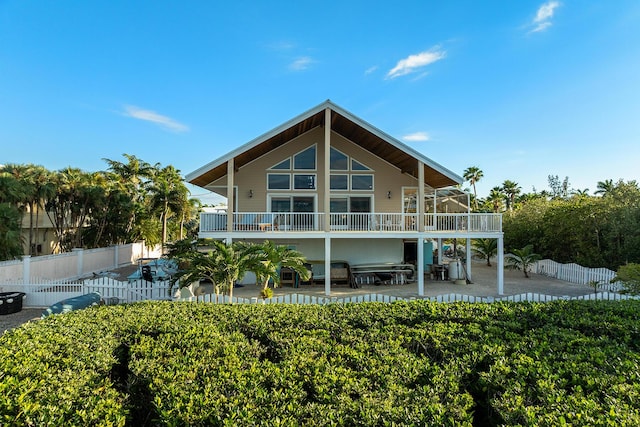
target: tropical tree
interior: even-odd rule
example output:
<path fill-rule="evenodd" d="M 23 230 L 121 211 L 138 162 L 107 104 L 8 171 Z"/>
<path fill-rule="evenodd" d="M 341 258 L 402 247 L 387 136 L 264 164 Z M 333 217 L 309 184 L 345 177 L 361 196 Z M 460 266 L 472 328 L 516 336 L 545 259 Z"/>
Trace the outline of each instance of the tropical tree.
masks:
<path fill-rule="evenodd" d="M 9 260 L 22 257 L 23 252 L 23 246 L 20 223 L 22 214 L 19 209 L 10 203 L 2 202 L 0 205 L 0 260 Z"/>
<path fill-rule="evenodd" d="M 140 230 L 135 230 L 136 226 L 136 222 L 140 216 L 144 216 L 148 209 L 144 206 L 144 202 L 146 194 L 144 187 L 145 184 L 155 172 L 154 167 L 148 163 L 132 155 L 126 153 L 122 155 L 127 159 L 126 163 L 108 159 L 103 159 L 109 166 L 108 171 L 112 172 L 117 179 L 120 190 L 128 195 L 133 205 L 127 212 L 128 216 L 125 232 L 129 240 L 135 240 L 137 234 Z"/>
<path fill-rule="evenodd" d="M 512 211 L 516 196 L 521 193 L 521 188 L 515 181 L 505 180 L 502 185 L 501 189 L 505 195 L 507 204 L 507 210 Z"/>
<path fill-rule="evenodd" d="M 29 253 L 32 254 L 32 248 L 34 248 L 34 234 L 35 216 L 34 208 L 36 197 L 36 190 L 34 180 L 34 165 L 30 164 L 8 164 L 3 166 L 2 171 L 3 175 L 10 176 L 17 182 L 19 182 L 19 192 L 13 194 L 13 199 L 16 206 L 22 214 L 29 211 L 29 234 L 27 244 L 29 249 Z M 22 218 L 20 218 L 19 223 L 22 224 Z"/>
<path fill-rule="evenodd" d="M 103 195 L 98 186 L 94 185 L 94 175 L 78 169 L 69 167 L 58 172 L 53 176 L 55 192 L 46 202 L 46 213 L 54 226 L 58 240 L 56 250 L 69 251 L 74 248 L 83 246 L 83 231 L 90 217 L 90 212 L 95 200 L 100 199 Z"/>
<path fill-rule="evenodd" d="M 242 279 L 251 266 L 255 265 L 256 253 L 260 250 L 258 245 L 241 242 L 235 242 L 228 244 L 221 241 L 212 241 L 210 250 L 206 253 L 196 250 L 188 251 L 176 258 L 182 267 L 171 281 L 172 285 L 178 283 L 181 288 L 187 286 L 192 283 L 207 279 L 211 281 L 214 285 L 216 293 L 227 293 L 232 299 L 234 286 L 237 281 Z"/>
<path fill-rule="evenodd" d="M 640 264 L 636 263 L 628 263 L 630 264 L 623 265 L 618 268 L 616 275 L 611 281 L 611 283 L 622 282 L 625 288 L 626 292 L 631 294 L 636 295 L 640 294 Z"/>
<path fill-rule="evenodd" d="M 496 213 L 500 212 L 502 209 L 502 205 L 505 198 L 504 194 L 501 188 L 496 186 L 491 189 L 489 195 L 486 200 L 486 203 L 489 203 L 493 212 Z"/>
<path fill-rule="evenodd" d="M 561 182 L 558 175 L 548 175 L 548 183 L 551 190 L 551 196 L 553 199 L 560 198 L 567 199 L 571 191 L 570 186 L 569 180 L 568 176 Z"/>
<path fill-rule="evenodd" d="M 615 185 L 612 179 L 608 179 L 604 181 L 598 181 L 597 184 L 597 188 L 594 194 L 598 194 L 604 196 L 611 194 L 615 187 Z"/>
<path fill-rule="evenodd" d="M 481 257 L 486 260 L 487 266 L 491 267 L 491 258 L 497 254 L 497 239 L 487 238 L 482 238 L 480 239 L 474 239 L 472 242 L 472 249 L 475 254 Z"/>
<path fill-rule="evenodd" d="M 279 286 L 280 280 L 280 269 L 284 267 L 292 270 L 300 276 L 301 280 L 306 281 L 310 279 L 311 273 L 305 266 L 306 258 L 298 251 L 283 245 L 277 245 L 271 241 L 267 240 L 262 244 L 258 246 L 258 251 L 253 254 L 250 268 L 248 269 L 255 273 L 258 284 L 262 285 L 263 292 L 266 292 L 270 281 L 273 280 L 274 286 Z"/>
<path fill-rule="evenodd" d="M 583 197 L 588 197 L 589 195 L 589 189 L 587 188 L 583 189 L 574 189 L 571 194 L 574 196 Z"/>
<path fill-rule="evenodd" d="M 194 237 L 197 235 L 199 220 L 199 216 L 202 206 L 200 199 L 190 198 L 184 201 L 184 205 L 181 209 L 179 239 L 181 240 L 185 238 L 185 231 L 189 236 Z"/>
<path fill-rule="evenodd" d="M 512 253 L 505 255 L 506 268 L 512 270 L 519 270 L 523 271 L 525 278 L 530 278 L 528 273 L 535 262 L 541 259 L 540 255 L 533 252 L 533 245 L 528 245 L 520 249 L 513 249 Z"/>
<path fill-rule="evenodd" d="M 476 166 L 472 166 L 468 168 L 463 172 L 463 178 L 471 184 L 473 189 L 474 197 L 474 209 L 477 210 L 478 208 L 477 197 L 476 184 L 483 176 L 483 171 Z"/>
<path fill-rule="evenodd" d="M 168 166 L 159 170 L 153 175 L 148 187 L 150 194 L 150 207 L 161 215 L 159 217 L 162 224 L 162 244 L 164 245 L 167 241 L 167 222 L 170 215 L 175 214 L 182 218 L 182 213 L 187 202 L 188 190 L 184 184 L 178 170 L 172 166 Z"/>

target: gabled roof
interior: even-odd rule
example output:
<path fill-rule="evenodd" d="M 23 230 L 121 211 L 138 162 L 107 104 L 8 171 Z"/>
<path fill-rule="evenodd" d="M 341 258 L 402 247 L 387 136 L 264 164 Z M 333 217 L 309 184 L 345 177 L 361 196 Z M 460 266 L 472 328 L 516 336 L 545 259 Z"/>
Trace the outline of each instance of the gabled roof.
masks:
<path fill-rule="evenodd" d="M 325 124 L 325 109 L 331 109 L 331 130 L 396 167 L 405 173 L 418 177 L 418 160 L 423 161 L 425 182 L 433 188 L 439 188 L 463 183 L 461 177 L 394 138 L 328 100 L 217 159 L 186 175 L 186 179 L 189 183 L 203 187 L 227 174 L 226 162 L 233 158 L 235 167 L 237 169 L 314 128 Z"/>

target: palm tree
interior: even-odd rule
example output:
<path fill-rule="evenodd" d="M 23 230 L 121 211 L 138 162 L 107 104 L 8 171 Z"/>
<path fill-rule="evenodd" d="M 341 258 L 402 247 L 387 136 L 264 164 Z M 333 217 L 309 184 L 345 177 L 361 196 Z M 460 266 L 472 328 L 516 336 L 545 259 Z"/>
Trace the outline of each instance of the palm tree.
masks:
<path fill-rule="evenodd" d="M 474 194 L 474 209 L 477 210 L 478 208 L 477 197 L 476 184 L 483 176 L 483 171 L 477 167 L 473 166 L 466 169 L 463 173 L 463 178 L 467 181 L 469 181 L 472 186 Z"/>
<path fill-rule="evenodd" d="M 229 244 L 219 241 L 212 241 L 210 252 L 204 253 L 197 250 L 187 251 L 177 259 L 183 267 L 171 280 L 172 285 L 178 283 L 181 288 L 204 279 L 208 279 L 214 284 L 216 293 L 227 293 L 232 299 L 235 282 L 242 279 L 246 273 L 255 262 L 256 253 L 259 252 L 259 245 L 236 242 Z"/>
<path fill-rule="evenodd" d="M 528 273 L 535 262 L 541 259 L 540 255 L 533 252 L 533 245 L 530 244 L 521 249 L 514 249 L 511 254 L 506 255 L 505 260 L 507 263 L 506 268 L 513 270 L 522 270 L 526 278 L 529 278 Z"/>
<path fill-rule="evenodd" d="M 502 204 L 505 199 L 504 193 L 502 191 L 501 187 L 496 187 L 492 188 L 489 195 L 486 200 L 486 202 L 490 203 L 492 207 L 492 212 L 496 213 L 500 212 L 502 208 Z"/>
<path fill-rule="evenodd" d="M 521 192 L 521 188 L 515 181 L 505 180 L 502 185 L 502 190 L 506 196 L 507 206 L 508 211 L 512 211 L 516 196 Z"/>
<path fill-rule="evenodd" d="M 611 194 L 615 188 L 615 185 L 612 179 L 608 179 L 606 180 L 597 182 L 597 190 L 593 193 L 596 194 L 601 194 L 602 196 L 606 196 Z"/>
<path fill-rule="evenodd" d="M 200 200 L 194 198 L 184 199 L 184 204 L 181 209 L 180 216 L 180 227 L 179 238 L 180 240 L 184 239 L 184 234 L 185 224 L 187 227 L 187 232 L 194 229 L 194 227 L 197 227 L 198 220 L 198 216 L 201 212 L 202 204 Z"/>
<path fill-rule="evenodd" d="M 128 194 L 135 207 L 130 210 L 126 230 L 126 234 L 132 234 L 138 218 L 137 214 L 143 211 L 142 206 L 145 193 L 142 189 L 147 180 L 151 178 L 155 173 L 154 166 L 138 158 L 134 155 L 125 154 L 122 155 L 127 159 L 126 163 L 108 159 L 103 159 L 109 166 L 108 170 L 114 173 L 119 179 L 120 189 Z"/>
<path fill-rule="evenodd" d="M 491 267 L 490 259 L 497 254 L 497 240 L 489 238 L 482 238 L 480 239 L 474 239 L 472 242 L 472 249 L 475 254 L 481 257 L 487 261 L 487 266 Z"/>
<path fill-rule="evenodd" d="M 167 241 L 167 222 L 168 218 L 171 213 L 181 213 L 187 200 L 188 190 L 184 184 L 178 170 L 172 166 L 168 166 L 156 172 L 153 177 L 148 188 L 151 195 L 151 206 L 160 212 L 160 219 L 162 223 L 162 244 L 164 245 Z"/>
<path fill-rule="evenodd" d="M 34 218 L 34 208 L 36 197 L 36 190 L 34 180 L 34 165 L 30 164 L 8 164 L 3 166 L 2 170 L 3 174 L 10 176 L 20 183 L 20 192 L 15 194 L 20 196 L 19 199 L 15 199 L 16 204 L 22 213 L 29 211 L 29 227 L 28 246 L 29 254 L 33 255 L 34 241 L 34 227 L 35 223 Z M 21 217 L 20 222 L 23 222 Z"/>
<path fill-rule="evenodd" d="M 23 240 L 21 234 L 20 222 L 22 217 L 20 210 L 15 206 L 6 202 L 0 202 L 0 260 L 9 260 L 22 257 L 23 251 Z"/>
<path fill-rule="evenodd" d="M 585 197 L 589 196 L 589 189 L 587 188 L 583 189 L 579 189 L 573 190 L 572 195 L 581 197 Z"/>
<path fill-rule="evenodd" d="M 310 279 L 311 274 L 305 266 L 306 258 L 298 251 L 283 245 L 277 245 L 267 239 L 263 244 L 259 245 L 259 250 L 254 254 L 252 264 L 249 269 L 255 273 L 258 283 L 262 285 L 263 292 L 265 293 L 271 279 L 276 287 L 280 284 L 280 276 L 279 272 L 281 268 L 288 268 L 294 271 L 300 276 L 301 280 L 306 281 Z"/>

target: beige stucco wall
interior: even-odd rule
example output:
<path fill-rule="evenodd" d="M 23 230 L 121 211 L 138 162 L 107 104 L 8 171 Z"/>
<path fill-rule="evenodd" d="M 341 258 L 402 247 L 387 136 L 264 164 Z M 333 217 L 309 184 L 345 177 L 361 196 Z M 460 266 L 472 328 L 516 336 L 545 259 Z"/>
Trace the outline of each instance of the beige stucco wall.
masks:
<path fill-rule="evenodd" d="M 269 210 L 267 193 L 267 169 L 289 157 L 316 144 L 316 170 L 300 172 L 316 174 L 316 190 L 284 190 L 270 191 L 269 194 L 288 194 L 316 196 L 316 210 L 324 213 L 323 196 L 325 187 L 323 178 L 324 164 L 324 129 L 318 127 L 279 147 L 239 169 L 234 175 L 234 184 L 237 188 L 238 194 L 237 206 L 239 212 L 263 212 Z M 355 172 L 365 174 L 374 174 L 374 191 L 333 191 L 331 196 L 337 196 L 343 194 L 372 196 L 373 212 L 402 212 L 402 186 L 417 186 L 417 180 L 410 176 L 402 173 L 396 168 L 376 156 L 352 143 L 338 134 L 332 132 L 330 145 L 370 168 L 372 172 Z M 216 186 L 226 187 L 226 176 L 212 184 Z M 387 198 L 388 192 L 391 192 L 391 199 Z M 339 170 L 333 173 L 344 173 Z M 248 197 L 251 190 L 252 197 Z"/>

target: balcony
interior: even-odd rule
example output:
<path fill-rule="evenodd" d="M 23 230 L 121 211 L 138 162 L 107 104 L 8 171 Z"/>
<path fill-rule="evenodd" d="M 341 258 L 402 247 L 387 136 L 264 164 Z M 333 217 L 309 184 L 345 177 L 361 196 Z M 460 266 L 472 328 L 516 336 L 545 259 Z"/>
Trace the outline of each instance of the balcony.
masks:
<path fill-rule="evenodd" d="M 282 213 L 249 212 L 245 213 L 233 213 L 231 232 L 272 232 L 276 233 L 299 232 L 322 232 L 324 227 L 324 213 Z M 418 214 L 388 213 L 330 213 L 330 232 L 373 232 L 414 233 L 418 232 Z M 464 213 L 452 214 L 430 213 L 424 215 L 424 232 L 501 233 L 502 218 L 500 214 L 482 213 Z M 228 231 L 227 223 L 228 218 L 226 213 L 201 213 L 200 220 L 200 233 L 223 233 Z"/>

